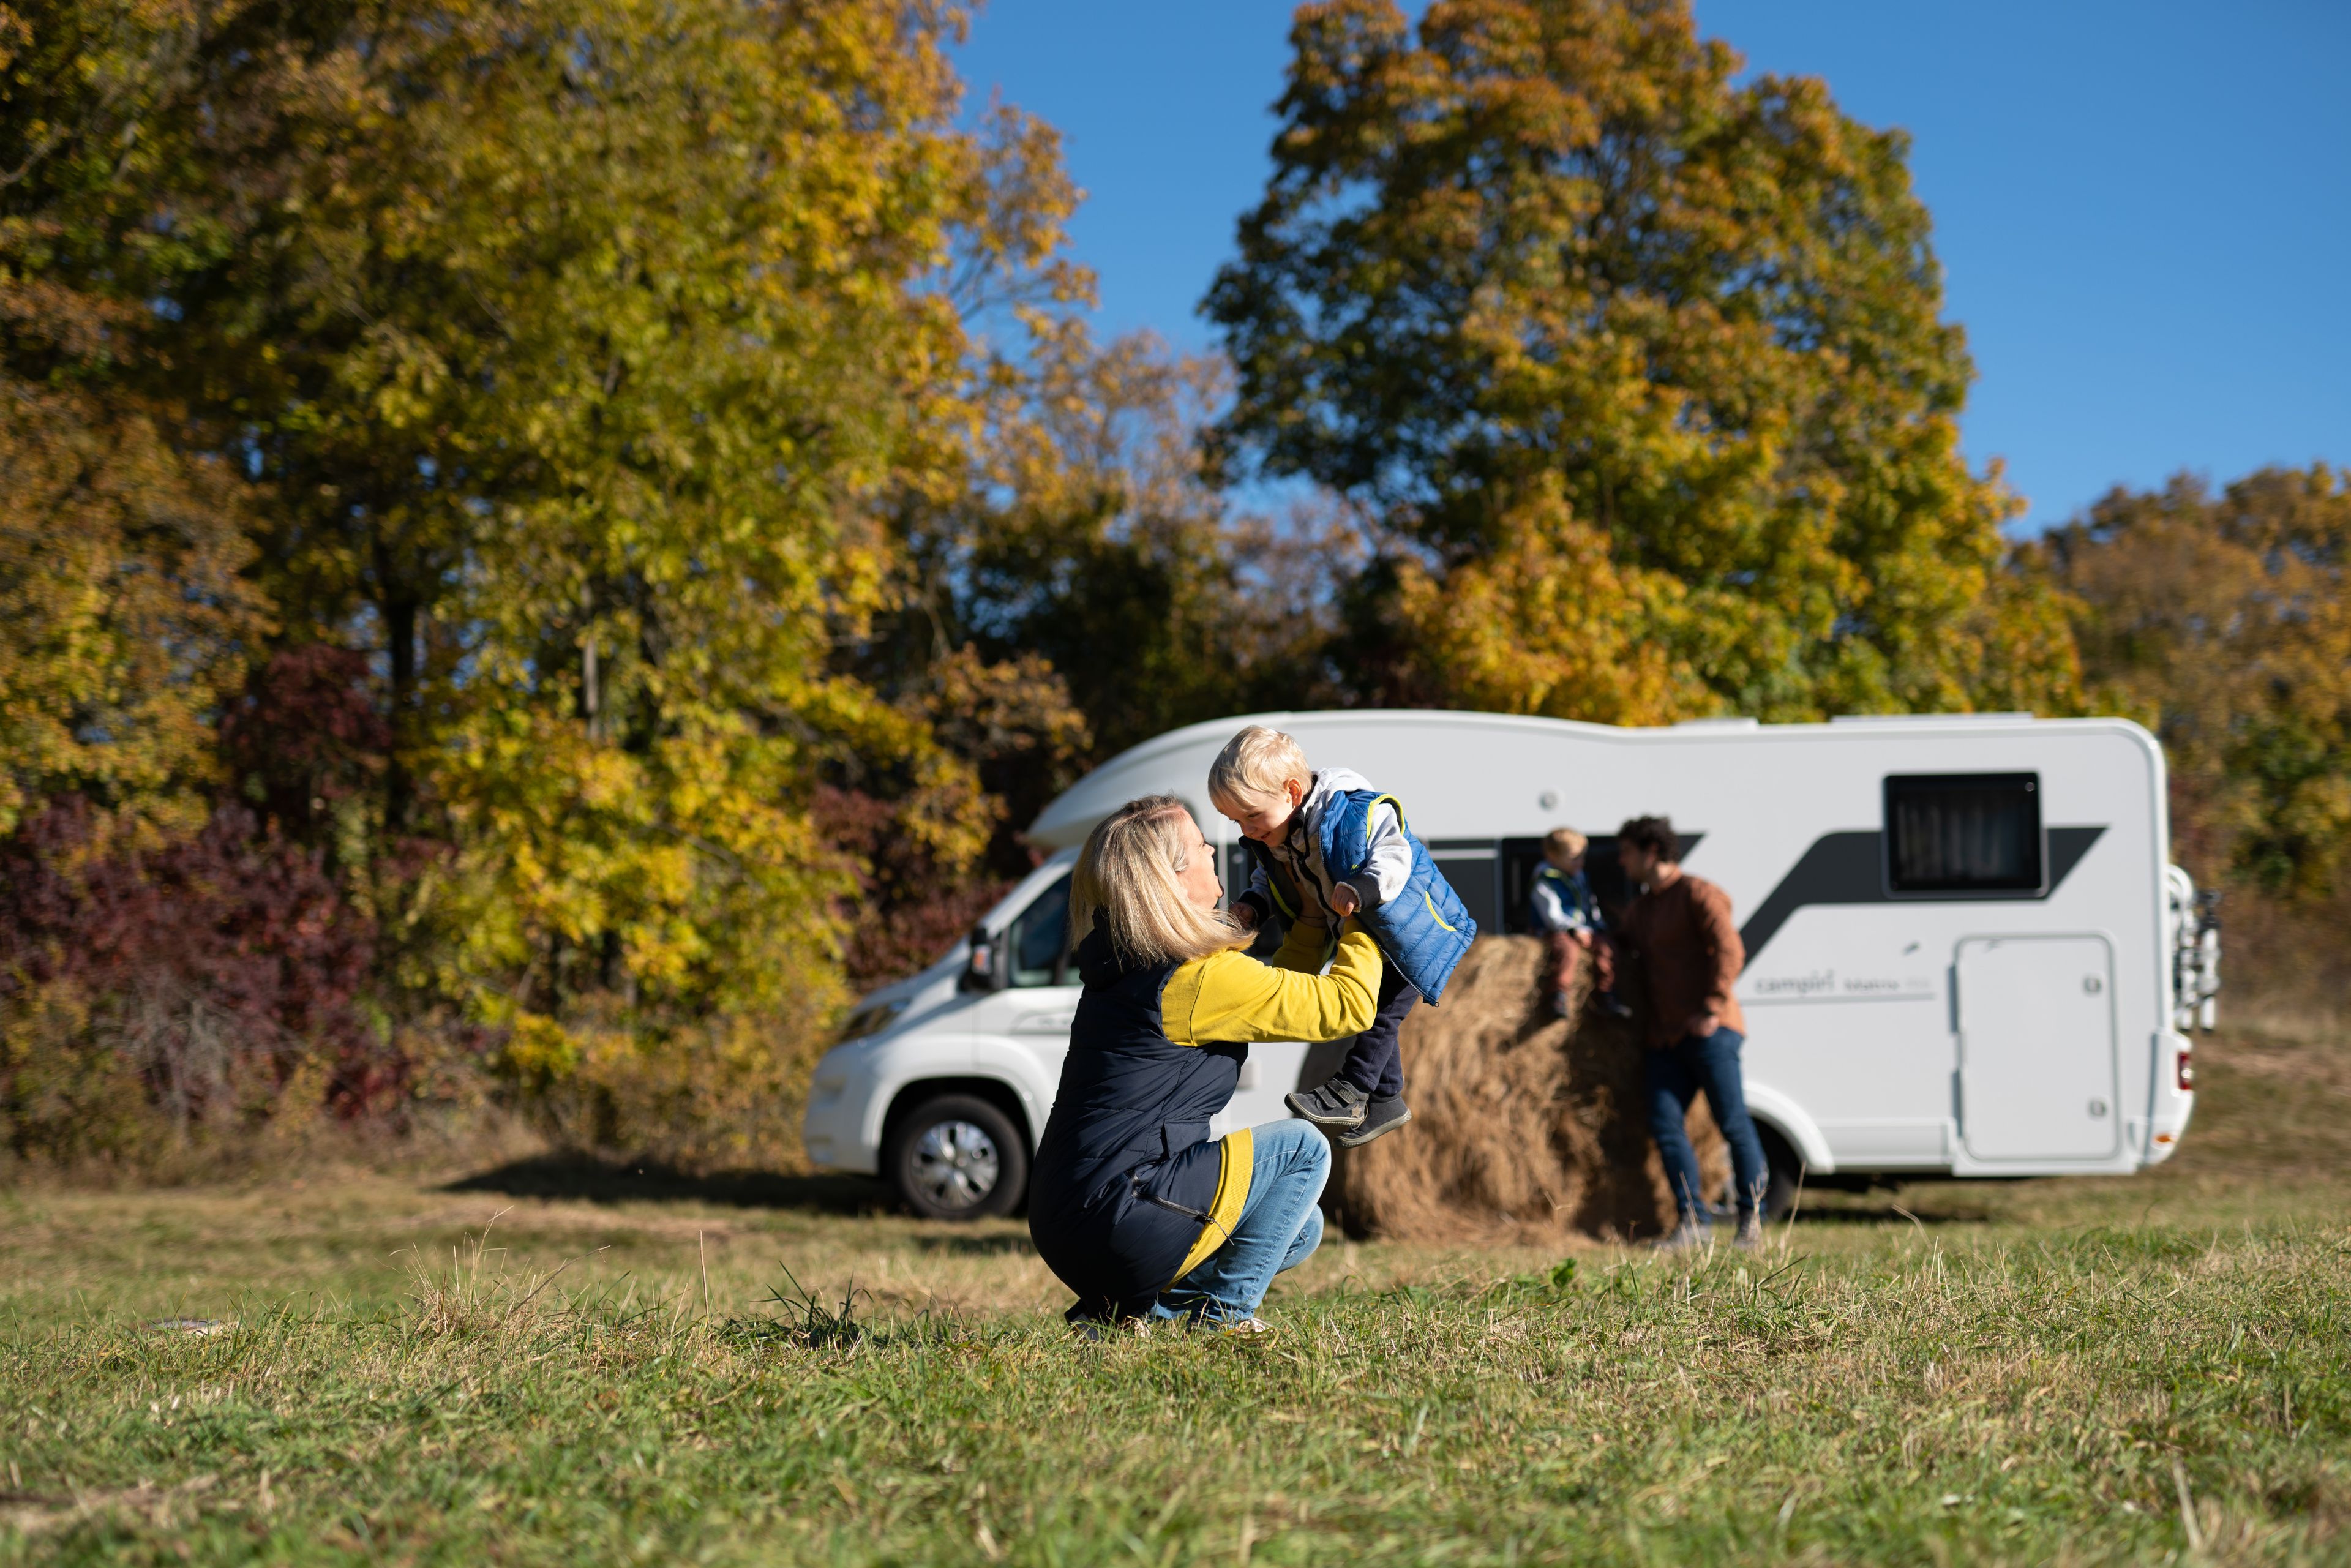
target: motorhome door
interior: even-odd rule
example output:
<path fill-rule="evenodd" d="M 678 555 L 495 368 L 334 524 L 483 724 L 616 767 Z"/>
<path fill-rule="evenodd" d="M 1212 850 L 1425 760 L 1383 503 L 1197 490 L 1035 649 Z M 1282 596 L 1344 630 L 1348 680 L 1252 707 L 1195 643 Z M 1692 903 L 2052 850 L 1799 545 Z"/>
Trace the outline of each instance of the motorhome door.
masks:
<path fill-rule="evenodd" d="M 2118 1152 L 2119 1128 L 2112 948 L 2103 936 L 1969 937 L 1958 946 L 1955 972 L 1959 1015 L 1962 1132 L 1968 1152 L 1978 1160 L 2031 1162 L 2103 1159 Z"/>

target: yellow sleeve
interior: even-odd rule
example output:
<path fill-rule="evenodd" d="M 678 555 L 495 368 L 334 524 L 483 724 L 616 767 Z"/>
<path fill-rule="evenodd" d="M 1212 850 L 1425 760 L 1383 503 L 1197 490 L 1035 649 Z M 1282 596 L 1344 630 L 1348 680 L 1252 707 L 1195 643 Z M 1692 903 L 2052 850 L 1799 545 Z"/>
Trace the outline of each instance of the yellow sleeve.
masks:
<path fill-rule="evenodd" d="M 1237 950 L 1215 954 L 1180 967 L 1162 992 L 1162 1022 L 1170 1040 L 1181 1045 L 1260 1040 L 1322 1041 L 1355 1034 L 1369 1027 L 1374 1017 L 1382 961 L 1375 941 L 1351 920 L 1346 924 L 1329 975 L 1298 973 L 1267 965 Z"/>
<path fill-rule="evenodd" d="M 1291 922 L 1280 945 L 1270 961 L 1274 967 L 1284 970 L 1319 975 L 1330 955 L 1329 928 L 1326 924 L 1301 920 Z"/>

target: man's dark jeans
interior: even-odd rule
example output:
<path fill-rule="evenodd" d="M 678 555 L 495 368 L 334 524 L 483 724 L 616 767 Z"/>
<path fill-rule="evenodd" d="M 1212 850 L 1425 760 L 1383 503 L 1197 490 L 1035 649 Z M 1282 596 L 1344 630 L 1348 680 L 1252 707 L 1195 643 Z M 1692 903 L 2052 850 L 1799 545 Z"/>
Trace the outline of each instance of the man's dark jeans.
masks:
<path fill-rule="evenodd" d="M 1400 1055 L 1400 1029 L 1405 1019 L 1420 998 L 1393 962 L 1384 964 L 1374 1019 L 1371 1027 L 1354 1038 L 1340 1070 L 1340 1075 L 1375 1099 L 1400 1096 L 1403 1086 Z"/>
<path fill-rule="evenodd" d="M 1708 1036 L 1687 1036 L 1670 1046 L 1645 1051 L 1645 1082 L 1651 1128 L 1682 1220 L 1704 1219 L 1697 1159 L 1686 1132 L 1685 1118 L 1695 1094 L 1703 1092 L 1715 1122 L 1730 1147 L 1738 1207 L 1742 1218 L 1755 1209 L 1768 1180 L 1767 1166 L 1760 1139 L 1746 1106 L 1740 1055 L 1744 1038 L 1737 1031 L 1720 1027 Z"/>

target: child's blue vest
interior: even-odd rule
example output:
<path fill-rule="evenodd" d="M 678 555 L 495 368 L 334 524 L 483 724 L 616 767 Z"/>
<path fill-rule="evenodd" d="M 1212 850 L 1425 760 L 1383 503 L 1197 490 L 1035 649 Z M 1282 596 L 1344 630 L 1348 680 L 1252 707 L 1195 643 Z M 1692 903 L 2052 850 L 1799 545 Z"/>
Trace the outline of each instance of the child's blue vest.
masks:
<path fill-rule="evenodd" d="M 1405 890 L 1395 898 L 1357 915 L 1408 983 L 1431 1005 L 1437 1004 L 1447 981 L 1474 940 L 1477 925 L 1420 840 L 1411 831 L 1396 798 L 1365 789 L 1337 796 L 1325 807 L 1316 826 L 1323 865 L 1334 881 L 1353 879 L 1364 870 L 1368 859 L 1369 819 L 1374 806 L 1384 803 L 1394 807 L 1413 852 L 1412 869 Z M 1287 878 L 1275 860 L 1251 841 L 1249 850 L 1267 872 L 1267 883 L 1286 918 L 1297 917 L 1297 890 L 1282 886 Z"/>
<path fill-rule="evenodd" d="M 1591 892 L 1586 874 L 1581 871 L 1573 874 L 1562 872 L 1546 862 L 1538 869 L 1530 888 L 1530 911 L 1533 909 L 1532 893 L 1534 884 L 1552 883 L 1564 909 L 1583 915 L 1588 923 L 1588 928 L 1596 932 L 1605 928 L 1605 922 Z"/>

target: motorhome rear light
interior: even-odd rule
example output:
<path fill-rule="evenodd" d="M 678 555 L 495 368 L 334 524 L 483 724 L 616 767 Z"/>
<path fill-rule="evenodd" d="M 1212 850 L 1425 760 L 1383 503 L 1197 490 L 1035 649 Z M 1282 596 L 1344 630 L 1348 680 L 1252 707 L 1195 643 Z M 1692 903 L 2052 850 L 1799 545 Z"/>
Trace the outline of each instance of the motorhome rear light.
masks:
<path fill-rule="evenodd" d="M 2153 1141 L 2159 1145 L 2168 1145 L 2175 1142 L 2175 1134 L 2168 1133 L 2160 1133 L 2156 1134 Z"/>
<path fill-rule="evenodd" d="M 2179 1089 L 2184 1092 L 2192 1092 L 2195 1083 L 2195 1075 L 2192 1061 L 2192 1051 L 2183 1048 L 2178 1054 L 2177 1082 Z"/>

